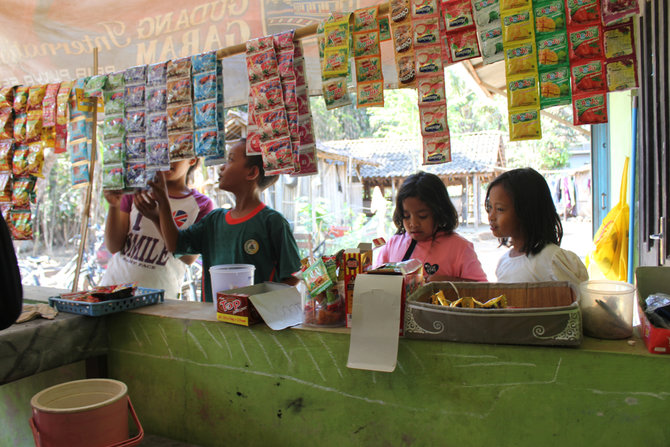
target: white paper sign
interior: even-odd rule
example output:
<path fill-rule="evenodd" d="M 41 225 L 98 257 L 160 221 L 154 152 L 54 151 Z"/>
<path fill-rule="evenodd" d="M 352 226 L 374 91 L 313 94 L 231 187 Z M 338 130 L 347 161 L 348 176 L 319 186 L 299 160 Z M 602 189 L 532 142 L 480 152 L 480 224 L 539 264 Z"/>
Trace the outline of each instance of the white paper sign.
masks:
<path fill-rule="evenodd" d="M 394 371 L 397 363 L 397 355 L 399 339 L 400 315 L 400 310 L 403 276 L 361 274 L 356 277 L 353 302 L 352 323 L 349 354 L 347 366 L 351 368 L 388 372 Z"/>
<path fill-rule="evenodd" d="M 300 294 L 295 287 L 288 286 L 284 288 L 278 288 L 269 292 L 250 296 L 250 300 L 265 322 L 272 330 L 279 330 L 302 323 L 303 316 L 301 300 Z"/>

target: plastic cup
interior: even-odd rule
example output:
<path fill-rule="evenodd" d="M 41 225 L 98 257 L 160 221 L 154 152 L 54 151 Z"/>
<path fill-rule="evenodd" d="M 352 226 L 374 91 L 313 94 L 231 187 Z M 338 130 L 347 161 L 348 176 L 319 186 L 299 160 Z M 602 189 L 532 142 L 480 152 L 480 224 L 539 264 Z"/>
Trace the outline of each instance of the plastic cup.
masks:
<path fill-rule="evenodd" d="M 589 280 L 580 284 L 581 297 L 580 302 L 583 323 L 584 333 L 590 336 L 603 339 L 620 339 L 632 336 L 633 327 L 632 327 L 635 287 L 631 284 L 619 281 L 603 280 Z"/>
<path fill-rule="evenodd" d="M 249 286 L 254 284 L 254 278 L 255 266 L 250 264 L 225 264 L 209 267 L 212 290 L 212 294 L 215 311 L 217 307 L 217 301 L 216 296 L 218 292 Z"/>

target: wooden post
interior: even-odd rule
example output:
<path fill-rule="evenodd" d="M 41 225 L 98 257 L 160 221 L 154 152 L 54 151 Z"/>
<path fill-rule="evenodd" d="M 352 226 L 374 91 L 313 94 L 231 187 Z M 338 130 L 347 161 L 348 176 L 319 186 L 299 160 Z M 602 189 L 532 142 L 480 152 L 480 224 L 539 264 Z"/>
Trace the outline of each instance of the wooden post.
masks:
<path fill-rule="evenodd" d="M 72 292 L 77 292 L 79 277 L 87 240 L 88 227 L 92 195 L 92 190 L 94 179 L 97 150 L 97 98 L 93 106 L 92 117 L 91 148 L 89 162 L 89 182 L 87 188 L 80 233 L 81 235 L 76 266 L 72 288 Z M 93 75 L 98 75 L 98 47 L 93 48 Z"/>

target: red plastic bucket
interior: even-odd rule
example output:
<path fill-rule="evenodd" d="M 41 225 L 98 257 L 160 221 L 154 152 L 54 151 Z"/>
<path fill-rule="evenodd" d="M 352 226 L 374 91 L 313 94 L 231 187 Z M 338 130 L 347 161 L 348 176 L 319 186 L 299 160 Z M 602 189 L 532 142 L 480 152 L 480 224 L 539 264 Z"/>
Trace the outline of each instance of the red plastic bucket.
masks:
<path fill-rule="evenodd" d="M 65 383 L 53 386 L 37 393 L 31 400 L 33 415 L 30 421 L 36 447 L 116 447 L 137 445 L 143 438 L 144 433 L 127 393 L 127 386 L 122 382 L 110 379 L 84 379 Z M 128 410 L 132 416 L 139 430 L 137 435 L 129 440 Z"/>

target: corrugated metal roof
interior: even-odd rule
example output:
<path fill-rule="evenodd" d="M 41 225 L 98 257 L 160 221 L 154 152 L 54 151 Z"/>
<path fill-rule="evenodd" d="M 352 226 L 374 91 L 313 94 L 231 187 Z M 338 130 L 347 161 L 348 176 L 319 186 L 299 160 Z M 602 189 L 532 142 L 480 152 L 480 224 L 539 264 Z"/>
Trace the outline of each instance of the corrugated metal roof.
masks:
<path fill-rule="evenodd" d="M 367 139 L 332 141 L 324 142 L 318 145 L 329 151 L 377 162 L 379 166 L 362 166 L 360 171 L 363 178 L 381 177 L 382 178 L 405 177 L 419 170 L 433 173 L 439 175 L 465 175 L 477 173 L 492 173 L 495 167 L 505 166 L 504 152 L 502 144 L 503 133 L 495 131 L 458 135 L 452 135 L 451 146 L 452 162 L 434 165 L 422 165 L 422 143 L 420 138 L 388 139 Z"/>

